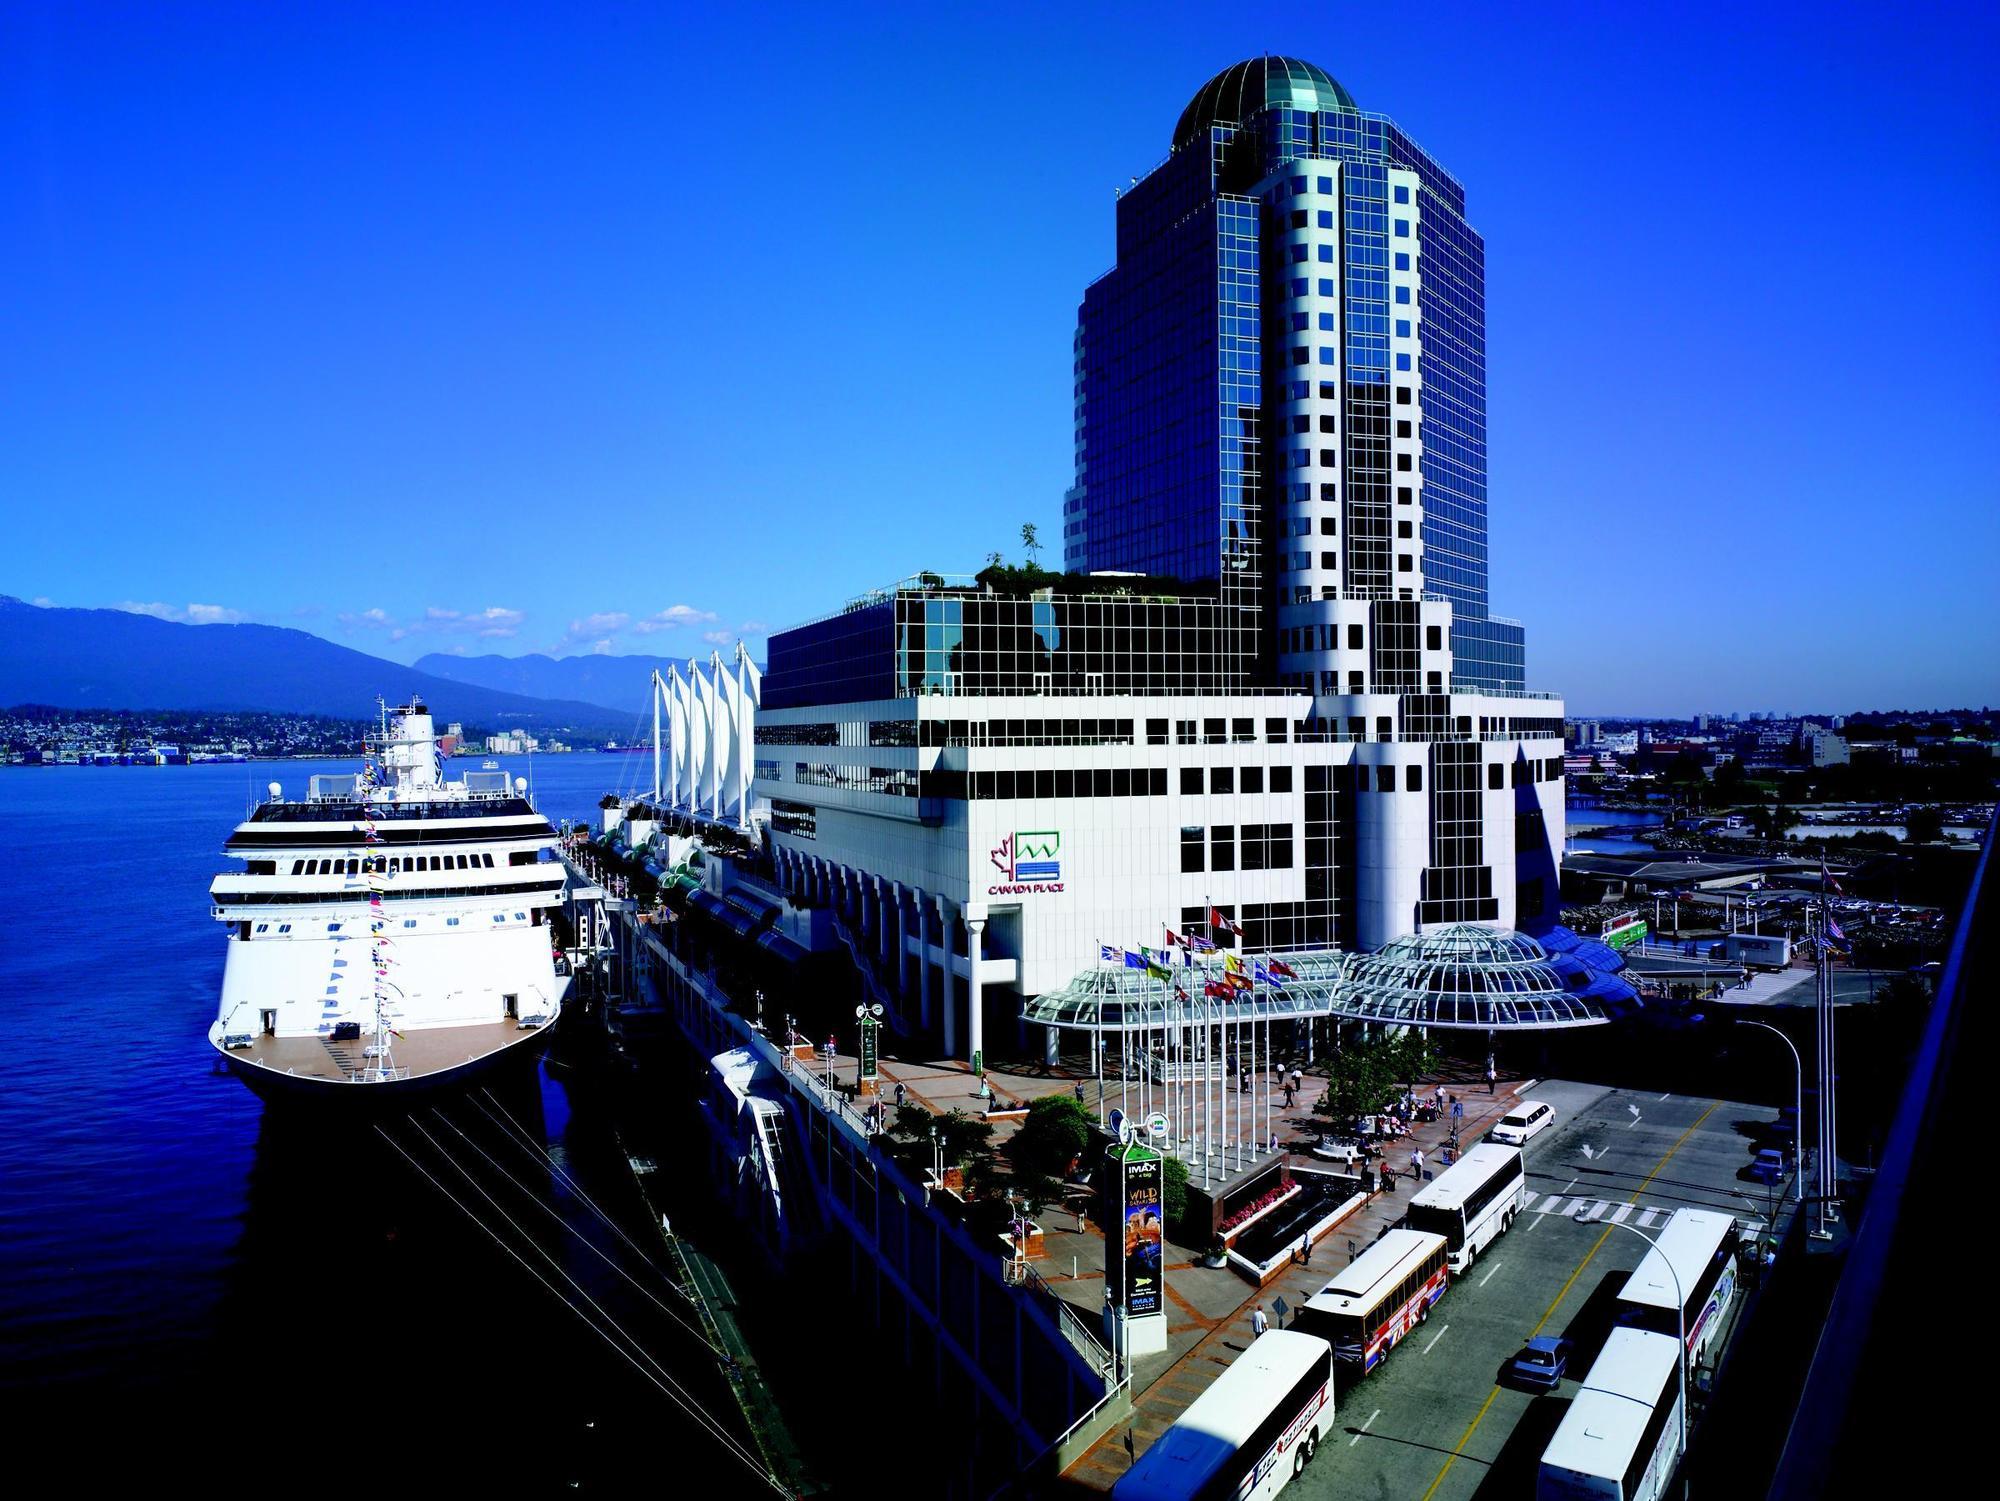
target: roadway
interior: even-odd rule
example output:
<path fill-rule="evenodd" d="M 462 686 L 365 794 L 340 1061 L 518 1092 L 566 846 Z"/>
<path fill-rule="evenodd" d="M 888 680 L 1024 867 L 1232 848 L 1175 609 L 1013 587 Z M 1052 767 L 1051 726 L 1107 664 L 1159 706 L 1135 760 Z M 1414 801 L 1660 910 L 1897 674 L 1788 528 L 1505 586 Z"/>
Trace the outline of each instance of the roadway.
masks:
<path fill-rule="evenodd" d="M 1496 1501 L 1530 1495 L 1539 1456 L 1610 1327 L 1611 1301 L 1648 1248 L 1639 1236 L 1611 1227 L 1609 1220 L 1652 1232 L 1678 1207 L 1717 1208 L 1760 1222 L 1774 1201 L 1770 1190 L 1738 1178 L 1752 1153 L 1752 1131 L 1774 1117 L 1767 1109 L 1678 1095 L 1647 1094 L 1545 1080 L 1522 1093 L 1555 1106 L 1559 1123 L 1526 1147 L 1529 1209 L 1447 1292 L 1423 1327 L 1366 1377 L 1339 1392 L 1335 1429 L 1287 1495 L 1420 1501 Z M 1498 1384 L 1500 1369 L 1529 1336 L 1539 1333 L 1568 1336 L 1577 1343 L 1568 1378 L 1556 1394 L 1536 1395 Z"/>

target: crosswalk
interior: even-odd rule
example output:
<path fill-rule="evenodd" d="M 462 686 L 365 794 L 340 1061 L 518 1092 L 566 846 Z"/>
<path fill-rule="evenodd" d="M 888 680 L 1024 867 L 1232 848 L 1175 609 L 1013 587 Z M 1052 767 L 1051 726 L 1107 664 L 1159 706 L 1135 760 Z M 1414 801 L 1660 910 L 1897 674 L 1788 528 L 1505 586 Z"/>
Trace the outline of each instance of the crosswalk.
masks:
<path fill-rule="evenodd" d="M 1563 1194 L 1548 1194 L 1533 1211 L 1539 1216 L 1558 1212 L 1567 1218 L 1580 1218 L 1587 1223 L 1601 1221 L 1617 1224 L 1632 1223 L 1635 1228 L 1646 1229 L 1669 1218 L 1673 1211 L 1671 1207 L 1641 1206 L 1629 1202 L 1570 1196 Z"/>

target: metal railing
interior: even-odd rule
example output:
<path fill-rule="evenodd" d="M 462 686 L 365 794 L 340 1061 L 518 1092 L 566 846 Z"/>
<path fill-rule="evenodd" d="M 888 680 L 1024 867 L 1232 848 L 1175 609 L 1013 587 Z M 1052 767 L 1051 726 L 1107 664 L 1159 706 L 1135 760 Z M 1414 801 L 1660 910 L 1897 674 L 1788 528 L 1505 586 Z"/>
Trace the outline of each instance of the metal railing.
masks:
<path fill-rule="evenodd" d="M 1084 1317 L 1071 1303 L 1060 1297 L 1031 1264 L 1024 1264 L 1021 1285 L 1040 1294 L 1052 1303 L 1056 1311 L 1058 1326 L 1074 1348 L 1116 1389 L 1115 1355 L 1096 1335 Z"/>

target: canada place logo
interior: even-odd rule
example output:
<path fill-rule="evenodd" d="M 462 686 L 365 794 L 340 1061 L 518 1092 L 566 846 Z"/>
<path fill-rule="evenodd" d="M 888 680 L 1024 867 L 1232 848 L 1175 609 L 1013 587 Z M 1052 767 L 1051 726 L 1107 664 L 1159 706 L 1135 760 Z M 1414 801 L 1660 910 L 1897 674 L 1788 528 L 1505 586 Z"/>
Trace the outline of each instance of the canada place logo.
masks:
<path fill-rule="evenodd" d="M 992 863 L 1008 881 L 1020 884 L 1060 883 L 1061 869 L 1059 855 L 1061 836 L 1058 831 L 1024 831 L 1007 836 L 991 853 Z"/>

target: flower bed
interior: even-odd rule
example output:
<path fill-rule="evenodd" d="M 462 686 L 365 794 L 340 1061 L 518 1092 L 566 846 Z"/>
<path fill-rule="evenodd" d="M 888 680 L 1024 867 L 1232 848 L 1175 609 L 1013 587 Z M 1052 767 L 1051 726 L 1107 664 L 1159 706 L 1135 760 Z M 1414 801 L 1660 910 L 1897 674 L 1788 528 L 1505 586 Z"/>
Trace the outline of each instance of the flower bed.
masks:
<path fill-rule="evenodd" d="M 1298 1185 L 1293 1182 L 1287 1172 L 1281 1178 L 1279 1184 L 1225 1219 L 1219 1227 L 1225 1242 L 1231 1242 L 1253 1223 L 1290 1198 L 1298 1191 Z"/>

